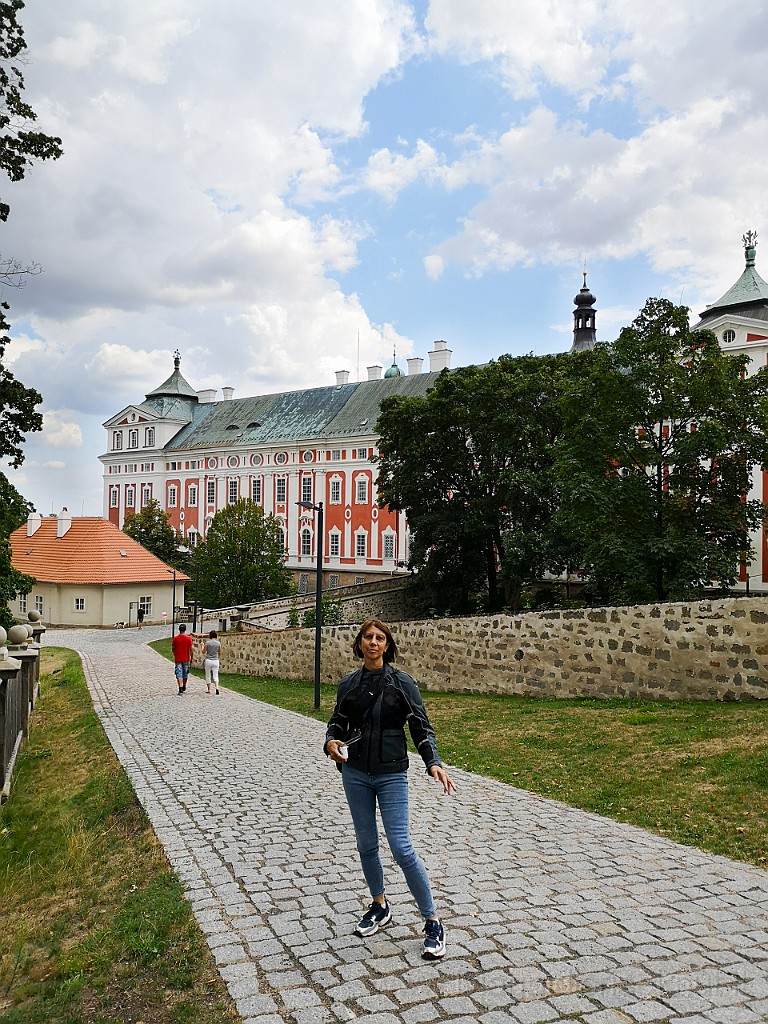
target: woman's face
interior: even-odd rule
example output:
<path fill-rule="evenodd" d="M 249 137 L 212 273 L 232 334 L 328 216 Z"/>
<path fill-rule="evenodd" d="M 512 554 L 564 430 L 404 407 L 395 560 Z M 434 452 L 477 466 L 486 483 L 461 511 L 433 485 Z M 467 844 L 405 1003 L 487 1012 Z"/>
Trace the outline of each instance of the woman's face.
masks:
<path fill-rule="evenodd" d="M 363 634 L 360 640 L 360 647 L 363 653 L 365 667 L 369 669 L 381 668 L 383 665 L 383 658 L 388 646 L 388 639 L 385 633 L 375 626 L 370 626 Z"/>

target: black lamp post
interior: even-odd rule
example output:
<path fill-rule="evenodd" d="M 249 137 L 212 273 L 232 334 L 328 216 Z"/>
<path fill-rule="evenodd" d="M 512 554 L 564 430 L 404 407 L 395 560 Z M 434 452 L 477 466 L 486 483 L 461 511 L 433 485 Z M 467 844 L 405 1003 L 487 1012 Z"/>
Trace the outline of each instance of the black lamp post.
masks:
<path fill-rule="evenodd" d="M 315 504 L 311 502 L 300 501 L 296 504 L 302 508 L 317 512 L 316 529 L 316 549 L 317 553 L 316 586 L 315 642 L 314 659 L 314 709 L 320 709 L 320 664 L 321 642 L 322 597 L 322 560 L 324 536 L 323 532 L 324 522 L 324 511 L 322 502 Z"/>
<path fill-rule="evenodd" d="M 172 629 L 171 638 L 175 637 L 175 626 L 176 622 L 175 618 L 176 604 L 176 569 L 166 570 L 172 573 L 173 580 L 172 597 Z"/>
<path fill-rule="evenodd" d="M 193 633 L 197 633 L 197 621 L 199 597 L 199 581 L 200 569 L 198 560 L 195 564 L 195 580 L 194 599 L 193 622 Z M 201 630 L 203 624 L 201 615 Z"/>

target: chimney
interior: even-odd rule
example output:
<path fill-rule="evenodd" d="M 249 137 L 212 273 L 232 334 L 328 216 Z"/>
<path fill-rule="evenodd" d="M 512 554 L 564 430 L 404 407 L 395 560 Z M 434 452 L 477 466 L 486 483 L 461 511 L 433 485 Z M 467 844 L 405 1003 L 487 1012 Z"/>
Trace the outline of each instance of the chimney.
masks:
<path fill-rule="evenodd" d="M 212 403 L 215 399 L 217 391 L 216 389 L 205 389 L 197 391 L 198 400 L 200 404 Z"/>
<path fill-rule="evenodd" d="M 37 512 L 33 512 L 28 516 L 27 531 L 27 536 L 33 536 L 40 527 L 42 519 L 41 514 Z"/>
<path fill-rule="evenodd" d="M 57 518 L 57 538 L 62 538 L 69 530 L 71 526 L 72 518 L 66 507 L 63 507 Z"/>
<path fill-rule="evenodd" d="M 453 352 L 447 349 L 446 341 L 437 339 L 434 343 L 434 349 L 428 353 L 430 361 L 430 372 L 437 372 L 450 367 L 450 358 Z"/>
<path fill-rule="evenodd" d="M 347 370 L 339 370 L 335 371 L 336 379 L 336 385 L 339 386 L 346 385 L 349 381 L 350 372 Z"/>
<path fill-rule="evenodd" d="M 227 401 L 231 400 L 234 392 L 234 387 L 222 387 L 223 400 Z"/>
<path fill-rule="evenodd" d="M 380 365 L 373 365 L 367 367 L 368 376 L 368 380 L 371 381 L 375 380 L 382 379 L 383 367 Z"/>
<path fill-rule="evenodd" d="M 412 357 L 407 359 L 408 375 L 417 375 L 422 373 L 422 367 L 424 361 L 422 357 Z"/>

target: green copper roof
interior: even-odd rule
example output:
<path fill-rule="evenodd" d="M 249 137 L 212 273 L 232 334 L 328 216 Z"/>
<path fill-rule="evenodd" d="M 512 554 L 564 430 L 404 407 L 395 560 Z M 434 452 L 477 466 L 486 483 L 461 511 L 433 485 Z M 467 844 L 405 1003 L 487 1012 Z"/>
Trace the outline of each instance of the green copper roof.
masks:
<path fill-rule="evenodd" d="M 181 374 L 179 369 L 180 359 L 180 355 L 177 349 L 174 359 L 174 370 L 170 377 L 157 388 L 146 395 L 146 399 L 165 397 L 178 397 L 193 398 L 196 402 L 198 399 L 197 392 L 191 387 Z"/>
<path fill-rule="evenodd" d="M 756 308 L 763 304 L 768 308 L 768 285 L 755 270 L 757 235 L 750 230 L 743 238 L 746 262 L 745 269 L 735 284 L 717 301 L 700 314 L 702 319 L 708 319 L 727 311 L 732 313 L 738 311 L 733 307 L 742 307 L 740 311 L 749 316 L 757 315 L 760 320 L 764 318 Z"/>
<path fill-rule="evenodd" d="M 340 438 L 374 434 L 382 399 L 392 394 L 424 395 L 440 375 L 435 372 L 246 398 L 201 403 L 193 408 L 190 423 L 181 429 L 166 447 L 166 451 L 225 447 L 234 444 L 241 446 L 309 441 L 325 438 Z"/>

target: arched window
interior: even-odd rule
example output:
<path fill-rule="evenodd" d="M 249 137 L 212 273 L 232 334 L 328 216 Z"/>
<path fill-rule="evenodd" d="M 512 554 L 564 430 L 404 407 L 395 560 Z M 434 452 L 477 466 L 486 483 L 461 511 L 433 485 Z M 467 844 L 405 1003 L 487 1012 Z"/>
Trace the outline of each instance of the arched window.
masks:
<path fill-rule="evenodd" d="M 312 551 L 311 536 L 311 530 L 306 527 L 301 530 L 301 555 L 311 555 Z"/>

